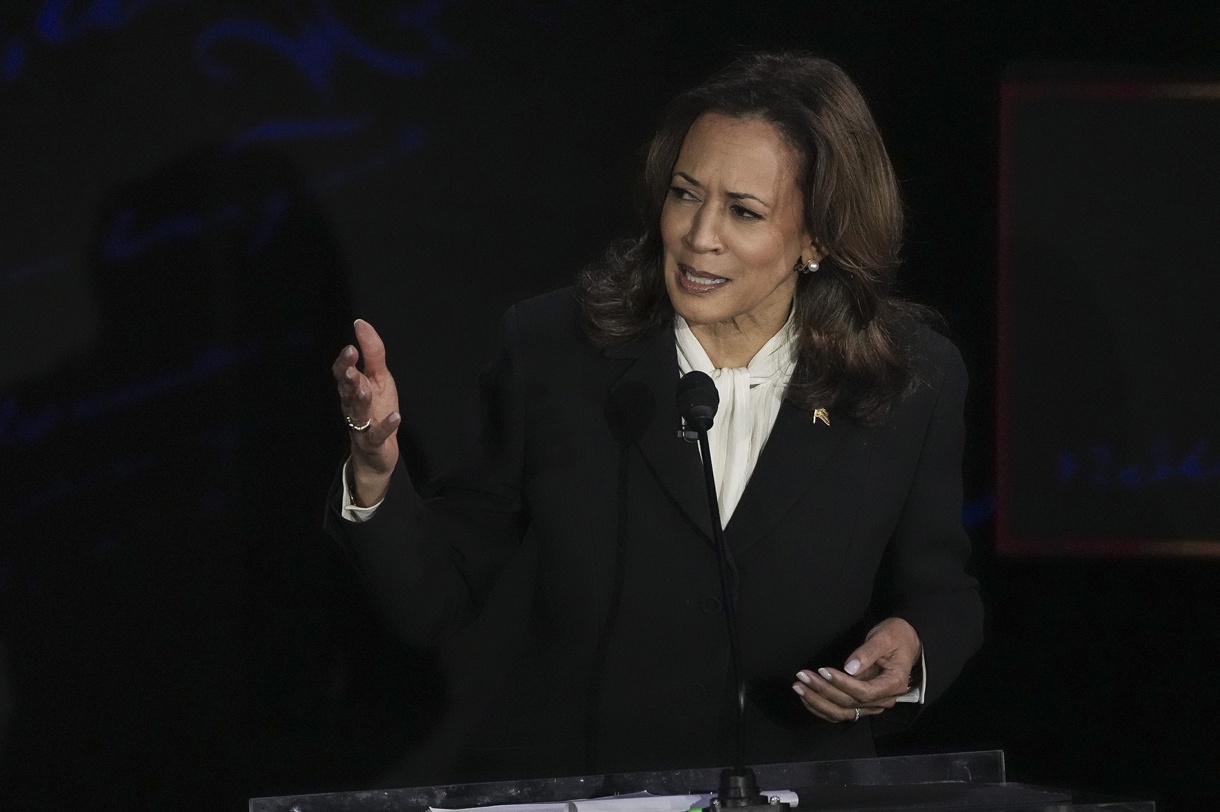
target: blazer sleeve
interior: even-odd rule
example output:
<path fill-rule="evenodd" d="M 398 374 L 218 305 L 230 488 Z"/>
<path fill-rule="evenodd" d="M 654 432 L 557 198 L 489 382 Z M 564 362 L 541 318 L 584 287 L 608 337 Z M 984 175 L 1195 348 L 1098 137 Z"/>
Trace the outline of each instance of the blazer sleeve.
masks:
<path fill-rule="evenodd" d="M 927 423 L 915 472 L 887 553 L 886 575 L 893 606 L 891 614 L 907 620 L 919 635 L 923 645 L 927 672 L 925 703 L 933 701 L 943 693 L 982 643 L 983 611 L 976 580 L 966 572 L 971 546 L 962 523 L 962 460 L 964 444 L 964 409 L 968 375 L 960 355 L 950 343 L 938 337 L 940 381 Z"/>
<path fill-rule="evenodd" d="M 386 497 L 374 515 L 366 522 L 352 523 L 341 517 L 342 469 L 328 495 L 324 527 L 345 548 L 399 634 L 411 645 L 435 646 L 446 633 L 460 628 L 475 619 L 496 580 L 518 549 L 527 523 L 521 492 L 524 438 L 522 386 L 517 348 L 516 308 L 509 310 L 502 322 L 503 342 L 499 356 L 480 376 L 475 407 L 466 435 L 470 440 L 458 464 L 424 488 L 417 490 L 401 461 L 393 475 Z"/>

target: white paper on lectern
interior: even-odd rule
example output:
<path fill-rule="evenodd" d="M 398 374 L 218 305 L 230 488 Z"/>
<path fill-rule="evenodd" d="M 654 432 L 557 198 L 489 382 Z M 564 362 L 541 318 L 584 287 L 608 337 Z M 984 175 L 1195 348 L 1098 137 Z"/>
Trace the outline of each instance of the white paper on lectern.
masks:
<path fill-rule="evenodd" d="M 703 796 L 694 794 L 686 795 L 654 795 L 644 792 L 599 798 L 578 800 L 571 802 L 572 812 L 685 812 L 698 805 Z"/>
<path fill-rule="evenodd" d="M 493 805 L 481 807 L 451 808 L 447 807 L 429 807 L 429 812 L 482 812 L 486 810 L 494 812 L 571 812 L 571 802 L 548 802 L 550 803 Z"/>
<path fill-rule="evenodd" d="M 452 808 L 430 807 L 428 812 L 686 812 L 691 809 L 709 806 L 715 793 L 679 795 L 655 795 L 643 792 L 600 798 L 532 804 L 512 804 L 465 808 Z M 795 792 L 784 790 L 772 791 L 764 790 L 760 792 L 766 798 L 776 798 L 795 807 L 800 802 Z"/>

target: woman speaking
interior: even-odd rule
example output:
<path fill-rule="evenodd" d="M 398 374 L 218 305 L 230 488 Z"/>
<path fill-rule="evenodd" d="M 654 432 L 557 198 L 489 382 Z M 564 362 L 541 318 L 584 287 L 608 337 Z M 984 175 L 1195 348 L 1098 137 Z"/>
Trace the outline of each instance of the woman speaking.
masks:
<path fill-rule="evenodd" d="M 522 662 L 505 673 L 488 663 L 487 681 L 497 689 L 493 740 L 472 741 L 489 775 L 549 775 L 711 766 L 731 760 L 737 700 L 699 448 L 683 439 L 675 392 L 681 375 L 696 369 L 713 377 L 721 402 L 709 439 L 724 535 L 735 562 L 737 623 L 746 693 L 746 759 L 753 763 L 873 756 L 874 721 L 900 720 L 942 693 L 981 642 L 982 612 L 976 584 L 964 571 L 970 548 L 960 520 L 965 369 L 954 347 L 927 326 L 931 314 L 892 295 L 902 231 L 902 206 L 884 145 L 857 87 L 831 62 L 797 54 L 755 54 L 741 59 L 669 104 L 645 160 L 643 233 L 580 273 L 575 286 L 517 304 L 504 316 L 501 353 L 481 377 L 475 435 L 460 462 L 424 489 L 411 482 L 398 456 L 398 397 L 382 341 L 369 323 L 356 322 L 357 345 L 344 348 L 333 367 L 352 448 L 328 508 L 328 529 L 349 548 L 397 627 L 412 644 L 430 645 L 476 618 L 497 578 L 528 538 L 538 554 Z"/>

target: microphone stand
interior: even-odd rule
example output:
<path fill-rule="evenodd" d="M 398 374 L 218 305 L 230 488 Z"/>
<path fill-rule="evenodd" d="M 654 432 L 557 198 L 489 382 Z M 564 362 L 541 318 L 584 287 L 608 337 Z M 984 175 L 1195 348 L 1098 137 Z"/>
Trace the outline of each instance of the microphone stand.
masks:
<path fill-rule="evenodd" d="M 712 422 L 710 418 L 689 420 L 696 432 L 701 455 L 713 534 L 713 539 L 716 549 L 722 595 L 729 640 L 732 666 L 737 692 L 737 717 L 735 751 L 735 766 L 722 770 L 717 798 L 712 801 L 713 809 L 731 809 L 742 812 L 788 812 L 790 805 L 784 802 L 770 803 L 767 797 L 761 796 L 754 771 L 744 764 L 745 687 L 736 622 L 736 604 L 734 593 L 736 574 L 724 535 L 719 510 L 707 432 Z"/>

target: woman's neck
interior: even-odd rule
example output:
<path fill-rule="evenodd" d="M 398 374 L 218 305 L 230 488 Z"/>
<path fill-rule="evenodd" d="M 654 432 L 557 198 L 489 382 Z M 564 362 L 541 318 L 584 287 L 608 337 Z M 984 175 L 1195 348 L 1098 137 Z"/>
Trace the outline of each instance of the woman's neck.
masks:
<path fill-rule="evenodd" d="M 787 313 L 778 323 L 761 324 L 744 316 L 735 321 L 707 324 L 689 324 L 690 328 L 716 369 L 729 369 L 746 367 L 758 352 L 786 323 Z"/>

